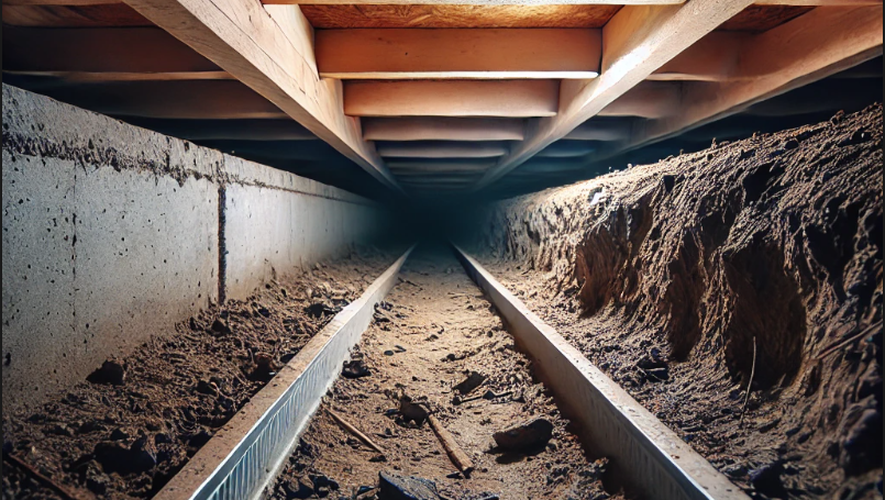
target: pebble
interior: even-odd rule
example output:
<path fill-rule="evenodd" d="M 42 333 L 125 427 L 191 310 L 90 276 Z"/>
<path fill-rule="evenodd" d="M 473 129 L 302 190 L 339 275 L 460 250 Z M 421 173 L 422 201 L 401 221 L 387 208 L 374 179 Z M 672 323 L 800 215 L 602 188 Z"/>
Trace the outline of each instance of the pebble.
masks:
<path fill-rule="evenodd" d="M 379 492 L 378 496 L 379 500 L 439 500 L 439 496 L 435 482 L 423 478 L 412 476 L 400 476 L 383 471 L 379 472 Z"/>
<path fill-rule="evenodd" d="M 552 436 L 553 424 L 548 420 L 543 418 L 539 418 L 525 424 L 502 431 L 493 434 L 493 438 L 500 449 L 504 451 L 520 451 L 545 446 Z"/>

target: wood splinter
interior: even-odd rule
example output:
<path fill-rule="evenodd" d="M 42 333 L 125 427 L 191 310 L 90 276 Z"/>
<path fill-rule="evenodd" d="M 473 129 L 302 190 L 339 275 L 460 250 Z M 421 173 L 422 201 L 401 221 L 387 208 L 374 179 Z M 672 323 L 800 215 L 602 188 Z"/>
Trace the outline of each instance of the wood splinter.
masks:
<path fill-rule="evenodd" d="M 449 457 L 453 463 L 466 478 L 469 478 L 470 473 L 474 470 L 474 465 L 466 453 L 459 447 L 451 433 L 445 429 L 435 416 L 429 414 L 428 420 L 433 430 L 442 444 Z"/>
<path fill-rule="evenodd" d="M 341 427 L 355 436 L 361 441 L 368 446 L 383 456 L 387 456 L 386 455 L 382 448 L 379 446 L 366 435 L 359 430 L 354 426 L 342 418 L 342 417 L 331 410 L 327 410 L 330 415 Z"/>

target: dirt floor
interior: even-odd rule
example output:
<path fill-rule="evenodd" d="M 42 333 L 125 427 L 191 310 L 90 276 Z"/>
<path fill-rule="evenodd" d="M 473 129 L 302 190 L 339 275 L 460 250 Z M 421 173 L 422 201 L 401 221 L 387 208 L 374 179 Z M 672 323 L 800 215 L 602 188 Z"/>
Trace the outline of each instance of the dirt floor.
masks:
<path fill-rule="evenodd" d="M 175 332 L 160 333 L 130 357 L 107 361 L 83 382 L 39 409 L 3 416 L 3 499 L 48 498 L 68 498 L 49 484 L 58 484 L 75 498 L 149 498 L 158 492 L 179 469 L 290 359 L 341 309 L 356 297 L 396 259 L 395 255 L 363 247 L 346 258 L 318 265 L 306 272 L 274 279 L 247 301 L 230 301 L 223 307 L 214 307 L 176 326 Z M 35 473 L 49 480 L 37 479 Z"/>
<path fill-rule="evenodd" d="M 851 116 L 839 114 L 827 122 L 773 134 L 758 134 L 748 139 L 622 171 L 582 183 L 509 200 L 493 211 L 483 231 L 485 242 L 472 248 L 489 271 L 727 476 L 756 498 L 882 498 L 882 384 L 883 202 L 882 106 L 876 105 Z"/>
<path fill-rule="evenodd" d="M 543 385 L 532 380 L 528 358 L 515 350 L 513 341 L 481 292 L 468 277 L 447 247 L 419 247 L 402 269 L 402 280 L 377 310 L 374 321 L 355 350 L 353 359 L 362 359 L 370 374 L 360 378 L 340 378 L 326 397 L 272 491 L 273 498 L 368 498 L 406 498 L 378 491 L 380 473 L 422 478 L 434 482 L 440 497 L 452 499 L 514 499 L 543 498 L 583 500 L 609 498 L 600 480 L 606 468 L 606 459 L 588 460 Z M 413 408 L 399 401 L 405 395 L 431 413 L 451 434 L 476 467 L 468 479 L 459 474 L 428 422 L 406 420 Z M 505 450 L 495 444 L 493 433 L 542 418 L 553 424 L 552 439 L 525 450 Z M 330 409 L 367 435 L 384 451 L 383 458 L 334 421 Z M 474 371 L 488 378 L 479 386 L 463 396 L 455 387 Z M 516 441 L 529 446 L 529 436 L 522 436 Z M 466 401 L 456 405 L 453 401 L 456 396 Z"/>

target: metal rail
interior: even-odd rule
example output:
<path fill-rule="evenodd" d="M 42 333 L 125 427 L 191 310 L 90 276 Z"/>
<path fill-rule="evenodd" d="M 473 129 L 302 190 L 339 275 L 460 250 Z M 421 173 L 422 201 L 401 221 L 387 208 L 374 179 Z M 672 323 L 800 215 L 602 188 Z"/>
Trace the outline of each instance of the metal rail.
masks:
<path fill-rule="evenodd" d="M 158 500 L 186 499 L 201 500 L 235 500 L 260 498 L 265 488 L 276 476 L 297 442 L 298 437 L 318 407 L 322 398 L 340 373 L 342 362 L 349 358 L 349 349 L 356 344 L 371 321 L 375 305 L 383 299 L 394 285 L 399 271 L 414 247 L 412 247 L 367 288 L 361 297 L 340 311 L 328 325 L 310 340 L 306 346 L 216 434 L 154 498 Z"/>
<path fill-rule="evenodd" d="M 453 245 L 457 256 L 468 274 L 487 295 L 496 308 L 520 346 L 534 361 L 533 365 L 550 388 L 564 414 L 579 424 L 581 437 L 585 443 L 591 443 L 593 454 L 609 457 L 623 478 L 646 498 L 673 500 L 723 499 L 748 500 L 748 496 L 613 381 L 587 360 L 585 356 L 536 315 L 460 248 Z"/>

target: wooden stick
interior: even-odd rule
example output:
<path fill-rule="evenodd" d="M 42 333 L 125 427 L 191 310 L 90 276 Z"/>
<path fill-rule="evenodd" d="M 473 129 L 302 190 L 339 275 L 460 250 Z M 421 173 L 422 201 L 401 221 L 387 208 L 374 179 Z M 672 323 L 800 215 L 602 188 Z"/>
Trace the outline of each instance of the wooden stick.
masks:
<path fill-rule="evenodd" d="M 753 357 L 750 377 L 748 382 L 747 391 L 741 412 L 739 420 L 739 424 L 741 423 L 746 410 L 755 373 L 757 350 L 756 339 L 754 335 L 753 340 Z"/>
<path fill-rule="evenodd" d="M 386 455 L 383 449 L 374 442 L 370 438 L 340 416 L 331 410 L 327 411 L 333 419 L 343 428 L 358 438 L 368 446 L 382 455 Z"/>
<path fill-rule="evenodd" d="M 465 478 L 469 478 L 469 474 L 474 470 L 474 465 L 468 456 L 458 445 L 451 433 L 443 427 L 441 423 L 433 415 L 429 415 L 428 420 L 432 428 L 439 439 L 454 465 L 464 474 Z"/>
<path fill-rule="evenodd" d="M 11 453 L 5 453 L 4 457 L 10 462 L 21 469 L 33 478 L 57 493 L 66 500 L 80 500 L 85 497 L 81 495 L 74 495 L 67 490 L 39 472 L 32 466 Z"/>
<path fill-rule="evenodd" d="M 823 350 L 815 359 L 817 360 L 821 360 L 833 353 L 838 351 L 841 348 L 861 338 L 871 334 L 878 328 L 882 328 L 880 324 L 875 324 L 868 327 L 859 333 L 852 336 L 844 340 L 835 342 Z"/>

